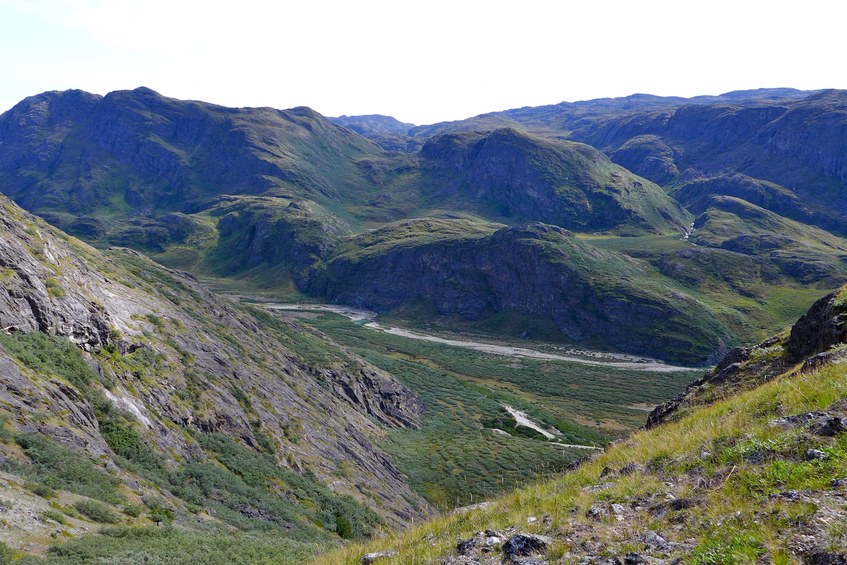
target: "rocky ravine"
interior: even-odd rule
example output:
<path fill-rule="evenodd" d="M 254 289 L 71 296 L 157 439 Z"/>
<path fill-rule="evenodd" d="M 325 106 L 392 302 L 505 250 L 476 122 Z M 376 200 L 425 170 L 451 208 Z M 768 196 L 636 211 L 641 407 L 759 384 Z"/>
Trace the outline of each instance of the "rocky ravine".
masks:
<path fill-rule="evenodd" d="M 272 448 L 277 465 L 300 472 L 307 469 L 340 493 L 349 494 L 374 508 L 388 523 L 397 524 L 430 513 L 428 505 L 413 492 L 377 443 L 388 428 L 418 425 L 422 405 L 419 399 L 393 378 L 311 332 L 211 295 L 190 277 L 165 270 L 132 251 L 114 250 L 105 255 L 59 232 L 0 197 L 0 325 L 6 333 L 46 332 L 67 338 L 80 347 L 106 387 L 95 385 L 114 405 L 135 418 L 135 430 L 171 466 L 209 458 L 188 432 L 219 432 L 255 449 Z M 32 371 L 0 348 L 0 410 L 13 431 L 31 432 L 108 459 L 115 457 L 99 430 L 94 408 L 76 386 L 56 375 Z"/>

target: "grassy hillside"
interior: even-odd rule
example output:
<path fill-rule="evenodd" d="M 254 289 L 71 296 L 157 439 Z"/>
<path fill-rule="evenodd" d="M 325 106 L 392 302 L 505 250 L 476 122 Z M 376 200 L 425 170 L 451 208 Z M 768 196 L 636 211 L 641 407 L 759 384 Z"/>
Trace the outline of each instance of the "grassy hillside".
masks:
<path fill-rule="evenodd" d="M 840 340 L 826 350 L 827 358 L 812 365 L 790 355 L 798 329 L 745 352 L 732 382 L 709 400 L 709 381 L 691 393 L 706 393 L 708 405 L 694 405 L 667 421 L 615 445 L 575 470 L 496 499 L 486 507 L 443 517 L 367 545 L 354 545 L 317 559 L 316 563 L 356 563 L 368 551 L 396 551 L 395 556 L 384 558 L 381 563 L 426 563 L 475 558 L 485 563 L 499 562 L 511 545 L 503 542 L 519 532 L 545 536 L 530 554 L 562 562 L 605 562 L 618 558 L 634 563 L 680 558 L 684 563 L 838 563 L 846 554 L 844 489 L 847 485 L 847 370 L 844 365 L 843 318 L 838 318 L 844 294 L 834 302 L 832 314 L 841 321 Z M 806 321 L 806 331 L 823 332 L 828 320 Z M 488 553 L 481 551 L 486 537 L 495 539 Z M 763 381 L 755 375 L 769 374 L 767 367 L 778 370 Z M 749 372 L 753 381 L 743 387 Z"/>
<path fill-rule="evenodd" d="M 712 198 L 694 224 L 695 232 L 692 239 L 699 244 L 726 249 L 747 255 L 766 258 L 785 274 L 802 283 L 818 283 L 836 285 L 847 275 L 847 240 L 811 226 L 787 219 L 742 200 L 731 197 L 724 196 Z"/>
<path fill-rule="evenodd" d="M 397 376 L 423 399 L 426 408 L 421 430 L 393 433 L 385 447 L 408 477 L 413 487 L 439 508 L 448 509 L 481 500 L 523 484 L 531 478 L 556 472 L 592 452 L 553 444 L 529 428 L 517 427 L 502 405 L 518 408 L 546 428 L 558 430 L 557 444 L 602 445 L 633 430 L 644 422 L 645 408 L 678 394 L 697 373 L 692 371 L 668 372 L 625 370 L 560 361 L 503 357 L 441 344 L 410 339 L 368 329 L 334 314 L 303 320 L 377 366 Z M 494 432 L 494 428 L 506 431 L 511 435 Z"/>
<path fill-rule="evenodd" d="M 580 231 L 609 231 L 629 235 L 647 232 L 664 233 L 677 231 L 689 222 L 684 211 L 657 186 L 612 163 L 606 156 L 588 145 L 543 139 L 514 129 L 498 129 L 485 133 L 474 131 L 440 136 L 428 141 L 421 150 L 427 204 L 450 209 L 466 210 L 511 224 L 538 221 Z"/>

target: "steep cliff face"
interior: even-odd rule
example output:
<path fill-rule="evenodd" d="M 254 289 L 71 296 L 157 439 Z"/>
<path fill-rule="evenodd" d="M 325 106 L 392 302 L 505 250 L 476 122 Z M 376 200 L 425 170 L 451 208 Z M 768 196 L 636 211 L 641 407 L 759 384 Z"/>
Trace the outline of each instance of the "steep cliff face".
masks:
<path fill-rule="evenodd" d="M 378 512 L 389 524 L 428 514 L 428 507 L 410 488 L 378 444 L 388 428 L 418 426 L 422 403 L 397 381 L 313 332 L 209 294 L 190 276 L 165 270 L 135 252 L 122 249 L 103 254 L 59 232 L 0 197 L 0 326 L 5 333 L 0 346 L 0 412 L 15 433 L 35 434 L 118 463 L 113 474 L 129 481 L 137 468 L 123 462 L 135 456 L 118 437 L 137 437 L 136 447 L 149 455 L 146 464 L 176 472 L 185 465 L 214 461 L 219 455 L 208 447 L 213 438 L 224 437 L 287 472 L 302 473 L 329 484 L 335 493 L 352 495 Z M 36 352 L 68 342 L 78 345 L 93 373 L 70 379 Z M 227 508 L 248 520 L 267 520 L 269 528 L 279 527 L 272 515 L 232 503 Z M 37 335 L 58 337 L 58 341 L 32 342 Z M 0 445 L 5 456 L 20 458 L 8 445 Z M 26 352 L 28 343 L 35 343 L 35 357 Z M 117 425 L 127 436 L 114 436 Z M 322 524 L 324 529 L 340 531 L 334 525 Z M 165 495 L 170 487 L 159 485 Z"/>
<path fill-rule="evenodd" d="M 847 182 L 847 109 L 847 91 L 828 90 L 812 96 L 799 103 L 789 106 L 789 110 L 767 124 L 756 136 L 755 143 L 768 149 L 771 154 L 786 156 L 821 176 Z M 836 208 L 843 213 L 847 212 L 847 205 L 838 202 Z M 784 175 L 789 171 L 779 171 Z"/>
<path fill-rule="evenodd" d="M 487 134 L 475 133 L 452 134 L 436 137 L 427 142 L 421 151 L 429 183 L 435 191 L 430 197 L 436 202 L 446 200 L 459 206 L 488 211 L 489 215 L 498 216 L 514 221 L 539 221 L 572 229 L 602 231 L 614 229 L 653 232 L 673 231 L 686 224 L 685 213 L 656 186 L 614 165 L 601 153 L 586 145 L 545 140 L 511 129 L 500 129 Z"/>
<path fill-rule="evenodd" d="M 561 228 L 540 224 L 461 236 L 438 235 L 439 231 L 449 231 L 452 221 L 438 221 L 412 221 L 391 225 L 356 239 L 348 250 L 339 252 L 313 275 L 309 289 L 334 301 L 385 311 L 422 298 L 442 314 L 476 319 L 495 312 L 510 311 L 553 320 L 564 336 L 571 340 L 606 344 L 632 353 L 649 353 L 677 361 L 702 362 L 719 348 L 720 339 L 729 339 L 724 328 L 705 307 L 693 298 L 652 285 L 636 262 L 622 255 L 594 248 Z"/>

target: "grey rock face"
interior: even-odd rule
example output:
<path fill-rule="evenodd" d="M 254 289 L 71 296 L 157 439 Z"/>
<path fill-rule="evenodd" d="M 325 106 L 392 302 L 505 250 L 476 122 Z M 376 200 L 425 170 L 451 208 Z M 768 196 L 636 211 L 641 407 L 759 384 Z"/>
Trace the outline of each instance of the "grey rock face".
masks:
<path fill-rule="evenodd" d="M 510 537 L 503 546 L 503 553 L 507 558 L 512 557 L 528 556 L 537 553 L 543 552 L 552 541 L 550 537 L 532 534 L 519 533 Z"/>
<path fill-rule="evenodd" d="M 189 460 L 205 458 L 203 451 L 180 428 L 224 433 L 251 447 L 260 449 L 259 431 L 270 439 L 278 463 L 298 470 L 306 466 L 336 489 L 368 502 L 393 524 L 429 514 L 429 506 L 416 495 L 377 443 L 388 428 L 418 426 L 423 407 L 420 399 L 393 378 L 338 348 L 338 362 L 328 369 L 294 351 L 293 336 L 318 341 L 326 339 L 282 322 L 268 328 L 246 308 L 209 293 L 193 278 L 164 270 L 137 253 L 125 250 L 103 254 L 56 231 L 0 196 L 0 326 L 11 332 L 41 331 L 69 339 L 89 354 L 86 358 L 111 388 L 101 391 L 107 399 L 136 419 L 142 437 L 173 463 L 174 455 Z M 14 427 L 36 431 L 99 456 L 112 454 L 100 434 L 91 405 L 73 386 L 57 378 L 48 378 L 20 368 L 0 347 L 0 406 L 11 414 Z M 110 361 L 106 351 L 148 360 L 150 366 L 132 371 Z M 32 416 L 37 412 L 66 414 L 61 420 L 45 423 Z M 337 461 L 347 462 L 350 473 L 342 480 L 337 476 Z M 373 494 L 364 498 L 360 489 Z"/>
<path fill-rule="evenodd" d="M 103 307 L 85 296 L 92 290 L 91 282 L 104 278 L 84 266 L 63 276 L 59 274 L 63 262 L 71 257 L 67 249 L 56 242 L 45 226 L 27 228 L 16 221 L 16 217 L 23 217 L 21 210 L 11 210 L 0 218 L 0 233 L 5 236 L 0 242 L 0 268 L 5 273 L 3 284 L 0 288 L 0 328 L 27 332 L 36 330 L 65 336 L 84 348 L 98 347 L 107 344 L 109 332 L 109 318 Z M 82 286 L 86 294 L 67 293 L 63 284 Z"/>
<path fill-rule="evenodd" d="M 837 293 L 833 293 L 816 301 L 810 309 L 793 325 L 786 347 L 787 351 L 797 360 L 825 350 L 835 344 L 847 342 L 847 313 L 835 307 Z"/>

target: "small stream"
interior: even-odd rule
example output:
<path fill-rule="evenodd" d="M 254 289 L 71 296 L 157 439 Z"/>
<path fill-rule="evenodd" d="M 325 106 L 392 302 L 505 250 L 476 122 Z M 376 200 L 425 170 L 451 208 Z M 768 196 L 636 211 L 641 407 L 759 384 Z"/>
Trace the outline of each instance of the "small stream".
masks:
<path fill-rule="evenodd" d="M 271 303 L 263 305 L 270 310 L 312 312 L 330 312 L 342 315 L 356 323 L 373 330 L 408 338 L 465 348 L 492 354 L 510 357 L 523 357 L 539 359 L 558 360 L 632 370 L 669 372 L 691 370 L 684 367 L 675 367 L 650 359 L 618 354 L 607 354 L 599 352 L 583 352 L 596 358 L 590 359 L 573 355 L 563 355 L 548 353 L 530 349 L 464 340 L 450 339 L 392 326 L 383 326 L 373 320 L 378 316 L 376 312 L 344 306 L 321 304 L 292 304 Z M 561 438 L 561 433 L 554 429 L 546 429 L 532 420 L 526 413 L 506 404 L 501 405 L 514 419 L 517 425 L 532 429 L 545 437 L 550 445 L 568 448 L 595 450 L 602 450 L 602 448 L 588 445 L 570 444 L 552 441 Z M 616 360 L 597 360 L 606 357 Z M 501 430 L 493 430 L 500 433 L 509 434 Z"/>
<path fill-rule="evenodd" d="M 452 339 L 392 326 L 384 326 L 374 321 L 377 316 L 376 312 L 344 306 L 321 304 L 289 304 L 271 303 L 264 306 L 272 310 L 330 312 L 346 316 L 354 322 L 374 330 L 403 337 L 469 349 L 491 354 L 509 357 L 555 360 L 626 370 L 665 372 L 692 371 L 690 367 L 673 366 L 654 359 L 618 354 L 592 351 L 568 350 L 566 354 L 549 353 L 526 348 L 493 344 L 462 339 Z"/>

